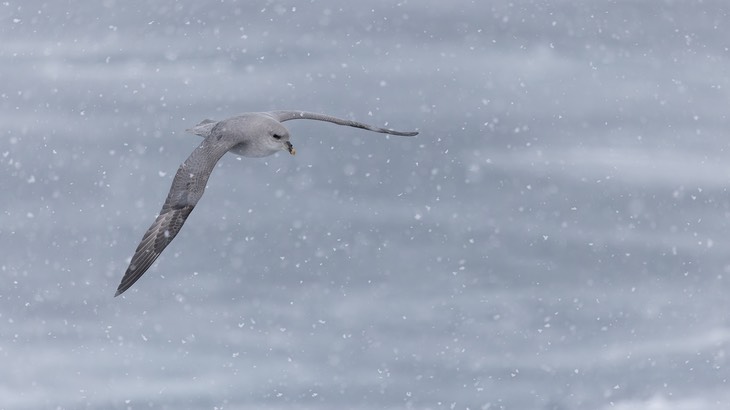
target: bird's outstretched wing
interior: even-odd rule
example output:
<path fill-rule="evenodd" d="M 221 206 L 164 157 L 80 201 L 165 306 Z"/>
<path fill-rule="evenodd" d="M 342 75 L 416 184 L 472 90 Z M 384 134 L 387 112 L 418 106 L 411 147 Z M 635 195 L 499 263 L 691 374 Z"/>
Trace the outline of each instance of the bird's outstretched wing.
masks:
<path fill-rule="evenodd" d="M 302 111 L 283 110 L 279 111 L 272 111 L 264 113 L 281 122 L 298 119 L 305 119 L 323 121 L 345 126 L 359 128 L 375 132 L 399 136 L 414 136 L 418 134 L 418 131 L 408 132 L 400 131 L 372 126 L 367 124 L 345 119 L 335 117 L 324 114 Z"/>
<path fill-rule="evenodd" d="M 186 205 L 186 206 L 169 208 L 161 213 L 146 232 L 136 250 L 117 290 L 115 296 L 120 295 L 133 285 L 149 268 L 178 233 L 193 209 L 195 205 Z"/>
<path fill-rule="evenodd" d="M 204 193 L 207 182 L 217 162 L 231 148 L 231 143 L 212 137 L 205 139 L 180 166 L 174 178 L 168 195 L 158 217 L 146 232 L 136 250 L 117 290 L 115 296 L 119 295 L 131 287 L 149 268 L 179 232 L 188 217 Z"/>

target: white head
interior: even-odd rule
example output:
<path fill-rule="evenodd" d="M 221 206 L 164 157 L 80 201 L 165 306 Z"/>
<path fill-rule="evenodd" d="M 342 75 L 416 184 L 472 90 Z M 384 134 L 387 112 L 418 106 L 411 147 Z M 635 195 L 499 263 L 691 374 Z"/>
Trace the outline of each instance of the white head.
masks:
<path fill-rule="evenodd" d="M 296 151 L 290 141 L 290 136 L 288 130 L 278 121 L 266 115 L 255 113 L 244 117 L 250 134 L 247 139 L 246 145 L 251 146 L 245 150 L 247 156 L 256 157 L 263 157 L 271 155 L 282 150 L 289 152 L 291 155 L 295 155 Z"/>

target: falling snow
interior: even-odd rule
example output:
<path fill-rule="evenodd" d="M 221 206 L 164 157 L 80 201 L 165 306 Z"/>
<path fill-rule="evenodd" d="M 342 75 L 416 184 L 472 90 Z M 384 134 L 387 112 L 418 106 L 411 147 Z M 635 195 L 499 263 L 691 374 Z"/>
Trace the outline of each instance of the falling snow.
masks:
<path fill-rule="evenodd" d="M 730 408 L 728 361 L 729 327 L 728 192 L 728 15 L 723 2 L 495 2 L 461 1 L 260 3 L 224 1 L 203 5 L 189 0 L 164 2 L 80 2 L 2 1 L 0 88 L 0 184 L 4 196 L 0 213 L 0 274 L 0 355 L 3 365 L 1 409 L 327 408 L 694 410 Z M 227 154 L 213 171 L 229 178 L 212 178 L 189 223 L 137 286 L 119 298 L 112 297 L 137 242 L 161 204 L 178 166 L 200 141 L 184 131 L 204 119 L 274 109 L 318 111 L 399 129 L 420 129 L 415 140 L 369 134 L 323 123 L 287 122 L 297 154 L 240 160 Z"/>

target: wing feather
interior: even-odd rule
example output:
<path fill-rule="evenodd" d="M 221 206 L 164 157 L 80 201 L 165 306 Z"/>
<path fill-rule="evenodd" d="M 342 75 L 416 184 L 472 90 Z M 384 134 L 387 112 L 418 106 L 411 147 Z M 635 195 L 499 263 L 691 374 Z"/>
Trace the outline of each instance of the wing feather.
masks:
<path fill-rule="evenodd" d="M 142 240 L 138 246 L 116 292 L 115 296 L 120 295 L 132 286 L 149 268 L 179 232 L 188 217 L 194 208 L 191 204 L 178 208 L 173 208 L 159 215 L 144 235 Z"/>
<path fill-rule="evenodd" d="M 150 267 L 179 232 L 188 217 L 204 193 L 206 184 L 216 163 L 231 147 L 233 143 L 227 140 L 219 140 L 213 137 L 209 137 L 202 142 L 180 166 L 172 182 L 170 190 L 159 214 L 143 236 L 133 256 L 117 290 L 115 296 L 119 296 L 133 285 Z"/>

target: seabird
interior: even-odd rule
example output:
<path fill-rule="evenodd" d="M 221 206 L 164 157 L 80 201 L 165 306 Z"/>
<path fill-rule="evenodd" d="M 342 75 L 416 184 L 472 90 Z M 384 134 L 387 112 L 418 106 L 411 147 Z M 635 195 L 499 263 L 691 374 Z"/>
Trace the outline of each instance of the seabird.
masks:
<path fill-rule="evenodd" d="M 272 111 L 268 112 L 246 113 L 220 121 L 206 119 L 187 131 L 205 138 L 202 142 L 180 166 L 172 182 L 171 188 L 159 214 L 142 238 L 118 287 L 115 297 L 120 295 L 132 286 L 149 268 L 178 233 L 203 194 L 208 180 L 216 164 L 225 153 L 230 152 L 247 157 L 266 157 L 284 149 L 295 156 L 295 150 L 291 142 L 289 132 L 281 123 L 289 120 L 304 119 L 323 121 L 345 126 L 355 127 L 379 133 L 401 136 L 416 136 L 418 132 L 403 132 L 390 129 L 376 127 L 366 124 L 322 114 L 302 111 Z"/>

